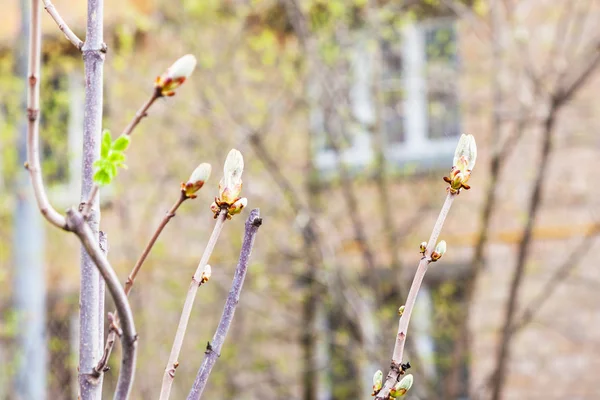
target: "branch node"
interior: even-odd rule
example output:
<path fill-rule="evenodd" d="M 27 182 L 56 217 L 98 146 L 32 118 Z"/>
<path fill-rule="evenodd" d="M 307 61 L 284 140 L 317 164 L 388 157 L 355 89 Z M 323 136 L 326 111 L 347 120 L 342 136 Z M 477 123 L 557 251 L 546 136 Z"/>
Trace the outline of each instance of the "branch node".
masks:
<path fill-rule="evenodd" d="M 99 233 L 100 241 L 99 239 L 99 244 L 100 248 L 105 255 L 108 253 L 108 248 L 107 235 L 104 231 L 100 230 Z"/>
<path fill-rule="evenodd" d="M 109 322 L 109 331 L 114 331 L 117 335 L 117 336 L 121 337 L 123 332 L 122 331 L 118 324 L 115 314 L 114 315 L 111 311 L 107 314 L 107 318 Z"/>
<path fill-rule="evenodd" d="M 27 114 L 28 120 L 29 122 L 33 122 L 37 120 L 39 113 L 39 109 L 27 108 Z M 34 80 L 36 79 L 32 76 L 29 80 L 34 79 Z"/>
<path fill-rule="evenodd" d="M 213 353 L 217 355 L 217 356 L 219 359 L 221 355 L 220 354 L 215 352 L 210 342 L 210 340 L 207 344 L 205 354 Z"/>
<path fill-rule="evenodd" d="M 257 217 L 252 221 L 252 225 L 256 227 L 260 227 L 262 225 L 263 219 L 261 217 Z"/>
<path fill-rule="evenodd" d="M 172 368 L 168 370 L 168 375 L 172 378 L 176 377 L 175 376 L 176 370 L 180 364 L 179 363 L 178 361 L 175 361 Z"/>
<path fill-rule="evenodd" d="M 401 370 L 400 374 L 403 375 L 407 370 L 411 368 L 410 362 L 406 361 L 408 362 L 401 364 Z"/>
<path fill-rule="evenodd" d="M 94 370 L 90 373 L 86 374 L 81 374 L 85 377 L 86 381 L 93 385 L 98 385 L 100 381 L 100 376 L 102 375 L 98 373 L 98 372 Z"/>

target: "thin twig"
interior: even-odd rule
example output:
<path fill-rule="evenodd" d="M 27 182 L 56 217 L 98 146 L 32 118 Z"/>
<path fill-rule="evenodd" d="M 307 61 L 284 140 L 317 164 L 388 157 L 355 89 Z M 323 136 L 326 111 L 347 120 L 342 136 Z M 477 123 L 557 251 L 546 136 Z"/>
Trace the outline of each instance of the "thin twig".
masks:
<path fill-rule="evenodd" d="M 549 52 L 548 59 L 553 61 L 547 63 L 541 75 L 543 77 L 549 76 L 553 67 L 556 72 L 556 62 L 553 60 L 565 60 L 566 49 L 568 48 L 567 43 L 570 35 L 568 34 L 570 30 L 569 28 L 573 26 L 573 22 L 577 7 L 577 1 L 569 1 L 564 3 L 559 15 L 561 16 L 555 25 L 554 33 L 554 37 L 552 41 L 553 45 Z M 559 71 L 559 76 L 562 75 L 563 71 Z"/>
<path fill-rule="evenodd" d="M 99 231 L 99 246 L 103 253 L 104 257 L 108 259 L 108 253 L 109 249 L 108 236 L 104 231 Z M 100 307 L 98 315 L 98 322 L 99 326 L 104 327 L 104 318 L 106 305 L 104 301 L 100 302 Z M 99 296 L 102 300 L 106 298 L 106 283 L 101 275 L 99 278 Z M 102 344 L 104 340 L 104 329 L 99 329 L 98 334 L 99 338 L 98 339 L 100 344 Z M 96 371 L 92 370 L 92 374 Z"/>
<path fill-rule="evenodd" d="M 193 304 L 199 285 L 200 287 L 202 273 L 209 260 L 227 217 L 227 210 L 223 208 L 218 215 L 216 221 L 213 231 L 190 284 L 183 308 L 168 362 L 164 373 L 160 396 L 160 400 L 168 400 L 175 375 L 176 368 L 179 364 L 178 360 L 179 356 L 190 317 Z"/>
<path fill-rule="evenodd" d="M 595 41 L 589 48 L 582 57 L 578 61 L 581 63 L 576 63 L 574 67 L 568 69 L 569 71 L 574 70 L 573 76 L 564 76 L 564 84 L 560 85 L 554 96 L 559 107 L 571 100 L 574 95 L 589 79 L 596 70 L 600 64 L 600 41 Z M 580 64 L 584 64 L 583 68 L 577 68 Z"/>
<path fill-rule="evenodd" d="M 128 277 L 125 286 L 125 294 L 129 294 L 134 283 L 134 281 L 137 275 L 148 255 L 152 249 L 156 241 L 165 227 L 176 214 L 176 212 L 182 203 L 190 197 L 186 196 L 184 191 L 182 190 L 179 198 L 165 215 L 141 255 Z"/>
<path fill-rule="evenodd" d="M 122 337 L 123 355 L 120 372 L 114 399 L 128 399 L 133 382 L 135 368 L 137 335 L 135 329 L 133 317 L 127 297 L 121 285 L 118 277 L 112 268 L 100 247 L 95 237 L 94 233 L 81 214 L 73 209 L 67 210 L 67 221 L 69 230 L 75 233 L 79 238 L 83 246 L 98 269 L 104 280 L 112 296 L 119 314 L 122 319 Z M 94 377 L 88 375 L 87 379 L 93 380 Z"/>
<path fill-rule="evenodd" d="M 249 260 L 255 240 L 255 236 L 262 223 L 260 216 L 259 209 L 253 209 L 246 222 L 243 242 L 238 263 L 236 269 L 232 284 L 219 324 L 212 341 L 208 343 L 205 353 L 204 359 L 198 372 L 192 388 L 187 398 L 189 400 L 199 400 L 205 388 L 212 369 L 217 359 L 220 355 L 221 350 L 234 316 L 244 282 L 248 267 Z"/>
<path fill-rule="evenodd" d="M 151 97 L 147 101 L 136 113 L 133 119 L 120 135 L 127 136 L 131 136 L 132 132 L 142 119 L 148 115 L 147 113 L 152 104 L 160 97 L 162 96 L 159 89 L 155 89 Z"/>
<path fill-rule="evenodd" d="M 66 229 L 66 219 L 52 207 L 47 197 L 43 182 L 40 160 L 39 139 L 39 116 L 40 112 L 39 105 L 40 75 L 41 35 L 40 9 L 39 0 L 31 0 L 31 17 L 29 43 L 28 78 L 29 91 L 28 89 L 27 108 L 28 123 L 27 128 L 27 163 L 24 165 L 29 172 L 37 203 L 41 213 L 50 223 L 59 228 Z"/>
<path fill-rule="evenodd" d="M 95 183 L 93 184 L 90 194 L 88 198 L 85 202 L 80 205 L 82 215 L 87 219 L 92 209 L 92 206 L 99 191 L 99 185 Z"/>
<path fill-rule="evenodd" d="M 280 189 L 283 195 L 288 201 L 290 206 L 295 213 L 299 213 L 303 211 L 307 208 L 301 201 L 301 197 L 294 188 L 292 183 L 285 174 L 277 161 L 269 152 L 265 145 L 261 134 L 265 130 L 252 130 L 248 135 L 248 139 L 259 159 L 264 165 L 265 169 L 271 176 L 274 181 Z"/>
<path fill-rule="evenodd" d="M 420 261 L 407 298 L 404 311 L 400 319 L 395 345 L 392 358 L 390 371 L 388 372 L 384 386 L 376 396 L 376 400 L 384 400 L 388 398 L 389 392 L 398 381 L 403 372 L 401 365 L 402 361 L 406 336 L 411 316 L 419 290 L 426 272 L 431 261 L 431 256 L 436 244 L 446 218 L 456 196 L 449 191 L 433 229 L 424 254 Z"/>
<path fill-rule="evenodd" d="M 591 249 L 590 245 L 593 240 L 600 231 L 600 224 L 595 224 L 587 233 L 580 243 L 576 245 L 568 255 L 564 258 L 564 262 L 559 266 L 535 297 L 525 307 L 511 327 L 511 335 L 515 336 L 530 323 L 533 321 L 546 302 L 552 297 L 554 293 L 560 286 L 559 284 L 565 280 L 569 275 L 580 263 L 580 261 L 586 257 Z M 495 377 L 494 371 L 492 371 L 473 392 L 473 398 L 479 398 L 484 390 L 492 384 Z"/>
<path fill-rule="evenodd" d="M 124 286 L 125 294 L 128 296 L 133 286 L 135 279 L 143 264 L 158 238 L 161 234 L 163 230 L 169 222 L 176 214 L 176 212 L 181 204 L 188 198 L 182 190 L 180 196 L 163 218 L 129 275 Z M 110 326 L 110 331 L 107 338 L 103 354 L 97 365 L 94 369 L 94 373 L 99 376 L 107 369 L 107 365 L 117 336 L 119 319 L 117 312 L 115 311 L 111 316 L 113 320 Z"/>
<path fill-rule="evenodd" d="M 43 0 L 45 9 L 57 24 L 59 29 L 63 32 L 65 36 L 77 49 L 81 50 L 83 46 L 84 42 L 73 32 L 62 18 L 50 0 Z"/>
<path fill-rule="evenodd" d="M 148 115 L 147 113 L 152 104 L 156 101 L 155 100 L 162 96 L 160 90 L 155 89 L 152 95 L 136 113 L 134 117 L 121 134 L 123 136 L 131 136 L 133 131 L 144 117 Z M 99 186 L 95 183 L 92 188 L 89 196 L 87 200 L 81 204 L 81 211 L 83 215 L 87 218 L 90 212 L 96 196 L 99 190 Z"/>
<path fill-rule="evenodd" d="M 521 329 L 531 322 L 545 303 L 549 300 L 560 285 L 569 275 L 573 269 L 577 267 L 580 263 L 588 254 L 591 249 L 591 244 L 600 231 L 600 224 L 595 224 L 581 241 L 580 243 L 573 247 L 571 252 L 565 259 L 563 263 L 557 268 L 552 276 L 534 298 L 523 310 L 520 316 L 513 324 L 511 329 L 513 334 Z"/>

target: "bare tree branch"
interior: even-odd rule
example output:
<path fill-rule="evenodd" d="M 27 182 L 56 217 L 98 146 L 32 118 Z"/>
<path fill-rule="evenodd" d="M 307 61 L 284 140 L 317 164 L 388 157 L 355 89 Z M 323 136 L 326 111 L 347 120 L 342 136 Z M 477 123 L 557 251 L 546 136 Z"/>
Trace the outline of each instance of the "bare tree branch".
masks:
<path fill-rule="evenodd" d="M 189 400 L 199 400 L 206 386 L 210 374 L 215 363 L 220 354 L 224 342 L 232 322 L 246 275 L 249 261 L 257 232 L 262 223 L 260 216 L 259 209 L 255 209 L 251 211 L 245 225 L 245 232 L 239 259 L 236 269 L 232 284 L 217 330 L 214 335 L 212 341 L 207 344 L 204 360 L 198 372 L 192 388 L 187 398 Z"/>
<path fill-rule="evenodd" d="M 522 134 L 521 123 L 524 119 L 520 120 L 516 129 L 503 146 L 500 142 L 502 124 L 500 112 L 504 98 L 501 87 L 500 81 L 504 67 L 501 42 L 501 31 L 500 0 L 493 0 L 491 4 L 490 19 L 492 50 L 491 76 L 490 74 L 492 97 L 492 117 L 490 131 L 492 155 L 490 161 L 490 173 L 488 178 L 484 203 L 480 216 L 480 225 L 472 258 L 469 267 L 469 272 L 465 284 L 465 303 L 460 311 L 460 332 L 458 336 L 452 367 L 450 371 L 448 392 L 449 397 L 455 397 L 461 385 L 460 366 L 468 356 L 470 349 L 470 334 L 468 323 L 475 293 L 475 289 L 479 275 L 484 265 L 486 247 L 489 239 L 491 220 L 496 207 L 498 192 L 497 186 L 504 161 L 509 154 L 517 140 Z"/>
<path fill-rule="evenodd" d="M 569 56 L 574 57 L 577 55 L 580 48 L 585 42 L 584 37 L 589 24 L 595 24 L 598 15 L 593 11 L 596 5 L 594 1 L 585 1 L 583 4 L 588 6 L 579 8 L 573 7 L 576 11 L 577 17 L 568 36 L 569 42 L 565 47 L 565 57 L 568 58 Z"/>
<path fill-rule="evenodd" d="M 552 41 L 553 45 L 549 52 L 548 60 L 550 60 L 544 69 L 542 76 L 544 76 L 550 73 L 552 68 L 555 64 L 552 60 L 558 59 L 559 55 L 564 56 L 565 44 L 567 43 L 569 28 L 573 22 L 573 17 L 576 10 L 577 0 L 563 2 L 563 8 L 560 13 L 560 18 L 555 25 L 554 36 Z"/>
<path fill-rule="evenodd" d="M 517 263 L 513 275 L 510 287 L 508 300 L 497 359 L 492 396 L 492 400 L 501 400 L 506 370 L 506 366 L 509 355 L 509 348 L 511 336 L 511 329 L 517 304 L 519 288 L 522 282 L 526 260 L 528 253 L 535 223 L 541 200 L 541 196 L 549 158 L 552 148 L 555 124 L 557 111 L 554 104 L 553 104 L 544 125 L 542 149 L 538 167 L 536 168 L 537 174 L 532 191 L 532 195 L 528 207 L 528 218 L 518 250 Z"/>
<path fill-rule="evenodd" d="M 81 50 L 83 46 L 84 42 L 73 32 L 62 18 L 50 0 L 43 0 L 45 9 L 57 24 L 59 29 L 63 32 L 65 36 L 77 49 Z"/>
<path fill-rule="evenodd" d="M 202 273 L 207 264 L 212 253 L 227 217 L 227 209 L 222 209 L 218 215 L 216 221 L 214 228 L 197 268 L 192 278 L 185 301 L 173 344 L 172 348 L 163 377 L 160 396 L 160 400 L 166 400 L 169 398 L 176 370 L 179 364 L 178 358 L 183 344 L 183 340 L 186 332 L 194 301 L 199 285 L 200 287 Z"/>
<path fill-rule="evenodd" d="M 39 0 L 32 0 L 31 29 L 29 55 L 28 132 L 27 141 L 28 162 L 26 166 L 30 173 L 32 183 L 40 211 L 50 223 L 64 230 L 74 232 L 82 242 L 85 257 L 90 257 L 90 268 L 97 270 L 95 274 L 87 274 L 84 283 L 97 289 L 95 298 L 99 299 L 102 287 L 100 275 L 104 278 L 114 299 L 118 312 L 124 316 L 123 359 L 115 399 L 126 399 L 129 395 L 135 369 L 136 347 L 136 335 L 130 308 L 117 277 L 100 248 L 98 233 L 85 223 L 82 215 L 73 209 L 69 210 L 66 219 L 51 207 L 46 196 L 41 173 L 39 145 L 39 82 L 41 37 Z M 92 367 L 88 368 L 83 367 L 80 371 L 80 384 L 86 389 L 81 391 L 82 398 L 88 399 L 101 392 L 100 381 L 85 371 L 92 371 Z M 102 305 L 94 302 L 85 318 L 89 326 L 100 326 L 103 318 Z M 102 329 L 90 329 L 82 348 L 94 349 L 93 343 L 99 343 L 102 333 Z M 97 354 L 89 351 L 81 357 L 93 360 Z"/>
<path fill-rule="evenodd" d="M 190 197 L 186 196 L 184 191 L 181 191 L 179 199 L 175 202 L 169 211 L 165 215 L 148 243 L 136 263 L 129 275 L 124 286 L 125 294 L 128 296 L 133 286 L 135 279 L 143 264 L 163 230 L 172 218 L 175 217 L 175 214 L 181 204 Z M 105 371 L 115 342 L 118 331 L 118 326 L 119 320 L 118 315 L 114 312 L 110 330 L 110 331 L 107 337 L 103 354 L 97 365 L 94 369 L 94 373 L 99 376 Z"/>
<path fill-rule="evenodd" d="M 162 97 L 161 89 L 156 87 L 151 96 L 137 112 L 132 120 L 123 131 L 121 134 L 123 136 L 130 136 L 141 121 L 142 119 L 148 115 L 148 111 L 152 105 L 158 98 Z"/>
<path fill-rule="evenodd" d="M 59 228 L 66 229 L 66 219 L 54 209 L 49 202 L 45 190 L 43 182 L 40 160 L 39 139 L 39 119 L 40 109 L 39 101 L 40 79 L 41 35 L 41 25 L 40 16 L 41 12 L 39 0 L 31 0 L 31 17 L 29 41 L 28 82 L 29 88 L 27 102 L 27 114 L 28 118 L 27 133 L 27 162 L 25 166 L 29 172 L 37 203 L 41 213 L 50 223 Z"/>
<path fill-rule="evenodd" d="M 152 104 L 159 98 L 163 96 L 160 88 L 155 88 L 152 95 L 136 113 L 134 117 L 121 134 L 121 136 L 131 136 L 133 131 L 144 117 L 148 115 L 147 113 Z M 99 190 L 99 186 L 94 183 L 87 199 L 80 205 L 82 214 L 87 218 L 90 212 L 92 206 L 94 202 Z"/>
<path fill-rule="evenodd" d="M 574 76 L 565 77 L 563 81 L 559 83 L 552 97 L 549 111 L 544 123 L 542 141 L 542 151 L 528 209 L 529 218 L 525 227 L 522 239 L 519 246 L 517 262 L 511 283 L 496 364 L 493 377 L 492 400 L 501 400 L 510 349 L 510 345 L 513 334 L 513 327 L 519 292 L 522 282 L 534 226 L 538 210 L 541 203 L 541 194 L 543 189 L 548 161 L 553 146 L 554 126 L 560 110 L 588 80 L 600 63 L 600 43 L 594 43 L 593 47 L 594 55 L 591 60 L 586 63 L 583 68 L 575 69 Z"/>
<path fill-rule="evenodd" d="M 575 72 L 571 74 L 573 76 L 565 76 L 563 83 L 556 92 L 555 98 L 559 107 L 568 102 L 572 97 L 588 80 L 600 64 L 600 41 L 591 44 L 589 51 L 585 51 L 585 60 L 589 60 L 587 63 L 582 60 L 584 65 L 581 69 L 573 68 Z M 574 66 L 580 65 L 580 63 L 575 62 Z"/>
<path fill-rule="evenodd" d="M 81 214 L 71 208 L 67 213 L 67 219 L 68 229 L 78 236 L 85 250 L 97 268 L 104 280 L 113 298 L 118 313 L 121 318 L 123 355 L 120 372 L 114 399 L 128 399 L 133 382 L 135 369 L 137 341 L 133 317 L 126 294 L 121 285 L 118 277 L 110 265 L 98 243 L 96 236 Z M 97 386 L 97 377 L 80 370 L 80 379 L 87 381 L 93 386 Z"/>
<path fill-rule="evenodd" d="M 600 224 L 595 224 L 589 231 L 579 244 L 575 246 L 569 254 L 565 257 L 564 261 L 555 271 L 549 280 L 545 283 L 543 287 L 534 298 L 523 309 L 520 314 L 511 327 L 511 333 L 513 336 L 517 334 L 529 324 L 534 319 L 545 303 L 549 300 L 560 285 L 587 255 L 590 249 L 590 245 L 592 241 L 600 232 Z M 474 399 L 479 398 L 483 390 L 492 384 L 495 376 L 493 372 L 488 375 L 474 392 Z"/>
<path fill-rule="evenodd" d="M 388 399 L 390 391 L 399 380 L 404 371 L 402 367 L 403 355 L 406 336 L 411 316 L 421 284 L 429 265 L 432 261 L 431 257 L 444 224 L 446 218 L 454 200 L 458 194 L 448 193 L 446 199 L 442 207 L 431 234 L 424 253 L 420 261 L 407 298 L 404 311 L 399 321 L 399 326 L 392 358 L 391 366 L 382 389 L 375 397 L 376 400 L 384 400 Z"/>
<path fill-rule="evenodd" d="M 544 284 L 543 288 L 539 291 L 537 296 L 523 309 L 519 318 L 513 323 L 512 330 L 513 334 L 520 330 L 531 322 L 545 303 L 549 300 L 560 285 L 579 264 L 581 260 L 586 257 L 590 249 L 590 245 L 593 240 L 600 232 L 600 224 L 597 224 L 591 228 L 589 233 L 584 237 L 578 245 L 574 246 L 572 250 L 561 265 L 556 270 L 549 280 Z"/>
<path fill-rule="evenodd" d="M 249 140 L 255 152 L 264 165 L 266 171 L 270 174 L 272 178 L 279 187 L 282 193 L 288 201 L 292 209 L 298 213 L 306 208 L 300 201 L 300 197 L 287 177 L 283 174 L 281 169 L 276 160 L 274 159 L 265 146 L 261 136 L 261 133 L 257 131 L 252 131 L 249 135 Z"/>

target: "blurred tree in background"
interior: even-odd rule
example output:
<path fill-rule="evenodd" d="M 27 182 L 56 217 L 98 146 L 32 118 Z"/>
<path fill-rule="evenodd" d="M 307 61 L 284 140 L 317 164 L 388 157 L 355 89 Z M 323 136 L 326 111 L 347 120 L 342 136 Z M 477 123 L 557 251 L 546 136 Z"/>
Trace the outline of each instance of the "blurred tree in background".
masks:
<path fill-rule="evenodd" d="M 244 190 L 251 208 L 260 207 L 265 220 L 233 327 L 210 381 L 205 398 L 258 399 L 301 398 L 305 400 L 368 397 L 374 371 L 388 367 L 397 324 L 397 309 L 404 301 L 419 257 L 417 244 L 425 240 L 445 194 L 442 178 L 451 166 L 454 147 L 462 131 L 476 135 L 480 151 L 478 167 L 470 182 L 474 189 L 461 195 L 441 234 L 450 247 L 447 255 L 429 270 L 406 340 L 416 384 L 407 397 L 432 399 L 527 398 L 597 398 L 594 351 L 600 343 L 599 297 L 593 288 L 600 271 L 582 262 L 598 248 L 595 174 L 600 166 L 595 72 L 600 34 L 593 22 L 600 10 L 596 0 L 441 1 L 239 0 L 106 2 L 105 127 L 116 131 L 125 126 L 148 95 L 156 75 L 182 54 L 193 53 L 200 63 L 190 82 L 167 104 L 161 99 L 138 130 L 128 167 L 102 195 L 103 229 L 109 234 L 110 260 L 123 281 L 191 170 L 202 160 L 219 167 L 232 146 L 246 155 Z M 152 252 L 130 298 L 140 339 L 134 398 L 156 398 L 186 289 L 214 220 L 208 206 L 217 194 L 217 172 L 195 202 L 182 206 Z M 0 33 L 0 111 L 0 288 L 0 398 L 19 398 L 12 390 L 17 369 L 18 310 L 11 298 L 17 272 L 14 218 L 19 202 L 19 145 L 24 75 L 19 72 L 19 9 L 10 8 L 7 25 Z M 41 134 L 45 177 L 53 203 L 61 210 L 78 198 L 84 75 L 78 55 L 44 13 Z M 47 231 L 44 254 L 46 295 L 47 399 L 73 398 L 78 386 L 76 368 L 78 268 L 77 241 Z M 198 295 L 175 380 L 173 399 L 186 396 L 221 313 L 244 231 L 241 218 L 228 224 L 212 257 L 213 277 Z M 84 6 L 56 0 L 55 4 L 75 32 L 85 32 Z M 105 378 L 104 394 L 111 397 L 119 367 L 117 353 Z M 570 368 L 556 388 L 557 369 Z"/>

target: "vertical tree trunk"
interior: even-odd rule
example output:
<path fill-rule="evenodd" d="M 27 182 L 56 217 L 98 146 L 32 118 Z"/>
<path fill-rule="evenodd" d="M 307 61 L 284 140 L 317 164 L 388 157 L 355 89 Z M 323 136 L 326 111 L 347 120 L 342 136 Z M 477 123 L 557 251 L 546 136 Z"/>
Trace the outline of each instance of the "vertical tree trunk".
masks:
<path fill-rule="evenodd" d="M 85 69 L 85 105 L 83 133 L 82 202 L 88 199 L 93 183 L 93 162 L 99 158 L 102 123 L 103 99 L 103 65 L 104 61 L 103 38 L 103 0 L 89 0 L 86 39 L 82 49 Z M 95 399 L 100 399 L 102 391 L 102 378 L 97 381 L 89 380 L 88 375 L 99 360 L 103 346 L 103 319 L 104 299 L 101 295 L 101 277 L 93 262 L 82 247 L 81 255 L 80 329 L 79 370 L 80 395 L 82 400 Z M 89 217 L 89 224 L 98 239 L 99 232 L 100 212 L 98 195 L 95 199 Z"/>
<path fill-rule="evenodd" d="M 493 0 L 490 5 L 491 9 L 490 16 L 492 61 L 490 75 L 490 79 L 492 118 L 490 129 L 490 145 L 492 152 L 490 163 L 490 169 L 483 208 L 480 215 L 480 224 L 473 255 L 469 268 L 469 272 L 465 282 L 461 282 L 465 289 L 464 302 L 456 319 L 458 330 L 452 356 L 452 366 L 447 377 L 444 390 L 450 398 L 457 398 L 465 383 L 465 379 L 462 366 L 467 363 L 472 353 L 472 339 L 469 327 L 469 320 L 474 300 L 475 291 L 479 275 L 485 264 L 485 253 L 490 231 L 491 220 L 496 207 L 497 197 L 497 187 L 504 156 L 501 141 L 502 122 L 500 113 L 504 100 L 500 81 L 504 67 L 502 59 L 501 29 L 502 19 L 501 6 L 499 0 Z"/>
<path fill-rule="evenodd" d="M 44 225 L 33 195 L 28 175 L 24 169 L 19 172 L 17 177 L 16 204 L 14 215 L 14 236 L 13 243 L 14 265 L 14 305 L 18 320 L 17 354 L 18 360 L 15 384 L 15 392 L 24 400 L 44 400 L 46 396 L 46 384 L 47 362 L 45 326 L 46 320 L 46 298 L 45 275 L 43 258 L 44 248 Z M 27 41 L 30 19 L 30 12 L 36 13 L 39 20 L 41 8 L 32 9 L 28 0 L 21 0 L 21 44 L 17 45 L 16 66 L 16 73 L 25 78 L 27 74 Z M 26 149 L 27 126 L 24 120 L 19 128 L 18 151 L 19 161 L 22 165 L 27 160 Z M 25 105 L 26 89 L 23 101 Z"/>
<path fill-rule="evenodd" d="M 541 140 L 542 144 L 541 155 L 537 170 L 537 174 L 528 206 L 528 218 L 518 250 L 516 266 L 512 276 L 500 341 L 497 358 L 491 397 L 492 400 L 499 400 L 503 398 L 503 394 L 510 355 L 510 348 L 513 332 L 513 324 L 518 303 L 519 291 L 525 272 L 525 266 L 529 253 L 532 241 L 534 227 L 541 203 L 545 180 L 550 156 L 553 148 L 554 130 L 557 114 L 559 110 L 556 103 L 552 103 L 549 113 L 545 121 Z"/>

